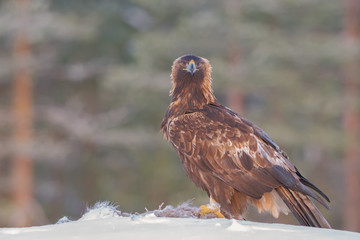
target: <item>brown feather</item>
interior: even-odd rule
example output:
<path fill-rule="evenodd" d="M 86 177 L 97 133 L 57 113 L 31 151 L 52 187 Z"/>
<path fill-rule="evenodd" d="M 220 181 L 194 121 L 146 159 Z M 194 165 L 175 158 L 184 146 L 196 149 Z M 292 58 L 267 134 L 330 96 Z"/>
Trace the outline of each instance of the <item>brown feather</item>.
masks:
<path fill-rule="evenodd" d="M 331 227 L 308 197 L 309 195 L 327 207 L 322 197 L 328 200 L 327 196 L 301 175 L 293 164 L 289 161 L 288 157 L 270 137 L 260 128 L 256 126 L 246 119 L 220 104 L 216 99 L 211 88 L 211 67 L 208 60 L 192 55 L 186 55 L 175 60 L 173 65 L 171 74 L 173 86 L 170 92 L 172 99 L 161 125 L 164 137 L 173 145 L 182 161 L 186 174 L 197 186 L 201 188 L 216 202 L 221 206 L 222 213 L 228 218 L 234 218 L 241 219 L 249 204 L 255 205 L 259 212 L 266 211 L 271 212 L 274 217 L 278 217 L 280 212 L 286 213 L 290 209 L 302 225 L 321 227 L 320 223 L 327 227 Z M 187 67 L 192 59 L 196 64 L 196 69 L 190 72 Z M 314 193 L 311 189 L 319 193 L 321 197 Z"/>
<path fill-rule="evenodd" d="M 279 187 L 281 188 L 276 189 L 285 203 L 293 213 L 300 223 L 304 225 L 316 227 L 321 227 L 319 220 L 325 227 L 332 228 L 317 208 L 307 196 L 289 189 L 283 187 Z"/>

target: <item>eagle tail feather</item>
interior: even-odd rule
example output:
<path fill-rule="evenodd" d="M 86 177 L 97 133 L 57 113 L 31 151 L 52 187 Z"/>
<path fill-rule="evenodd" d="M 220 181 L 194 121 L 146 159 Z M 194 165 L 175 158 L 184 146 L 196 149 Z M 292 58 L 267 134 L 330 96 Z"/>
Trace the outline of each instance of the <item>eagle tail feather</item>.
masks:
<path fill-rule="evenodd" d="M 301 225 L 310 226 L 315 226 L 312 222 L 310 218 L 304 211 L 300 203 L 288 189 L 284 188 L 279 188 L 277 190 L 279 194 L 285 203 L 297 219 L 301 224 Z"/>
<path fill-rule="evenodd" d="M 279 194 L 285 203 L 297 219 L 302 225 L 316 227 L 321 227 L 321 223 L 328 228 L 332 228 L 317 208 L 313 203 L 307 196 L 289 189 L 282 187 L 276 189 Z"/>
<path fill-rule="evenodd" d="M 297 173 L 296 171 L 296 173 L 300 179 L 301 183 L 302 183 L 306 186 L 312 189 L 322 196 L 323 198 L 327 200 L 327 202 L 330 202 L 330 200 L 325 193 L 324 193 L 318 188 L 307 179 L 303 176 L 300 173 L 296 168 Z"/>
<path fill-rule="evenodd" d="M 305 195 L 310 196 L 316 200 L 324 206 L 325 208 L 330 209 L 329 205 L 318 195 L 312 191 L 308 188 L 307 189 L 306 185 L 299 185 L 294 188 L 294 190 L 295 190 L 304 194 Z"/>
<path fill-rule="evenodd" d="M 306 205 L 312 213 L 316 215 L 316 220 L 318 217 L 322 224 L 328 228 L 332 228 L 325 218 L 321 213 L 313 202 L 308 196 L 304 196 L 304 201 Z"/>
<path fill-rule="evenodd" d="M 303 183 L 306 186 L 312 189 L 318 193 L 325 199 L 328 201 L 326 202 L 330 202 L 330 200 L 325 193 L 324 193 L 318 188 L 305 178 L 301 176 L 300 180 L 302 184 Z"/>

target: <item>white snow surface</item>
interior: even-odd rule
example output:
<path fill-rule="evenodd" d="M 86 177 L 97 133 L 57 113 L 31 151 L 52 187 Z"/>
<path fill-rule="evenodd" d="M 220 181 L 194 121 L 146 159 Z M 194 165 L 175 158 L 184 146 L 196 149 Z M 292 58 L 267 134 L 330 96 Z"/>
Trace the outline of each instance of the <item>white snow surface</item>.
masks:
<path fill-rule="evenodd" d="M 223 219 L 172 218 L 168 217 L 158 217 L 152 212 L 126 217 L 122 216 L 117 208 L 107 203 L 100 203 L 86 213 L 78 221 L 71 221 L 66 217 L 59 220 L 58 224 L 23 228 L 0 228 L 0 240 L 17 240 L 21 239 L 28 240 L 62 240 L 66 239 L 89 240 L 148 239 L 155 239 L 159 240 L 166 239 L 248 239 L 256 240 L 261 239 L 271 240 L 274 239 L 279 240 L 283 239 L 300 240 L 304 239 L 329 240 L 333 239 L 340 240 L 344 239 L 355 240 L 360 239 L 360 233 L 328 229 L 323 229 L 290 225 L 257 223 L 249 221 L 243 221 Z"/>

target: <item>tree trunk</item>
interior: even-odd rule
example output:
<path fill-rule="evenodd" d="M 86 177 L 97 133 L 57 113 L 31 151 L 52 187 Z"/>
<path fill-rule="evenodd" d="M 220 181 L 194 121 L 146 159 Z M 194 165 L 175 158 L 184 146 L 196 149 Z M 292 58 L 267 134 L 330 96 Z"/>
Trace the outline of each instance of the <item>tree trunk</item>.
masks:
<path fill-rule="evenodd" d="M 344 68 L 344 94 L 343 117 L 343 126 L 346 138 L 344 153 L 345 198 L 344 225 L 344 229 L 352 231 L 360 231 L 360 225 L 359 199 L 360 190 L 359 165 L 360 156 L 359 147 L 360 138 L 359 135 L 359 120 L 359 107 L 358 103 L 359 95 L 359 81 L 360 77 L 359 66 L 360 68 L 359 54 L 350 57 L 346 62 Z M 345 41 L 348 46 L 355 49 L 360 44 L 359 37 L 359 25 L 358 21 L 359 9 L 359 0 L 345 0 L 345 17 L 344 21 L 345 33 Z"/>
<path fill-rule="evenodd" d="M 14 116 L 13 127 L 14 153 L 12 171 L 12 182 L 14 210 L 11 219 L 13 226 L 28 226 L 32 224 L 31 218 L 33 195 L 33 163 L 30 154 L 32 135 L 32 116 L 33 112 L 32 107 L 33 103 L 32 86 L 32 75 L 30 67 L 30 47 L 26 36 L 27 12 L 28 0 L 15 0 L 18 25 L 14 40 L 14 60 L 15 66 L 14 71 L 13 94 L 13 118 Z"/>
<path fill-rule="evenodd" d="M 241 51 L 238 45 L 233 44 L 229 44 L 229 51 L 228 58 L 230 77 L 232 79 L 238 79 L 240 82 L 241 74 Z M 235 84 L 235 88 L 234 86 L 228 89 L 227 92 L 227 103 L 230 108 L 237 113 L 244 115 L 244 96 L 243 92 L 239 86 Z"/>
<path fill-rule="evenodd" d="M 229 77 L 233 80 L 237 80 L 241 83 L 242 71 L 241 67 L 242 61 L 242 55 L 240 43 L 234 39 L 230 39 L 227 44 L 228 46 L 228 53 Z M 232 84 L 232 87 L 227 90 L 227 105 L 234 111 L 240 114 L 244 114 L 244 95 L 242 90 L 240 86 Z M 239 15 L 241 11 L 241 3 L 235 0 L 231 0 L 226 2 L 227 12 L 230 22 L 236 22 Z M 235 24 L 234 28 L 238 27 Z"/>

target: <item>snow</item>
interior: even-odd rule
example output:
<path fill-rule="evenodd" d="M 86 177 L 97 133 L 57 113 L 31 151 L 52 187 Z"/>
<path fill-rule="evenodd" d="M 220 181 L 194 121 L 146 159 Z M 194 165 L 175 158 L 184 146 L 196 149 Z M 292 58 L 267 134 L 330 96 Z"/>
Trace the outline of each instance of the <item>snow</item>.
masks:
<path fill-rule="evenodd" d="M 243 238 L 255 240 L 260 239 L 275 240 L 287 239 L 298 240 L 306 239 L 329 240 L 333 239 L 339 240 L 346 239 L 353 240 L 360 239 L 359 233 L 328 229 L 323 229 L 290 225 L 257 223 L 249 221 L 244 221 L 212 218 L 214 219 L 200 219 L 191 217 L 183 218 L 158 217 L 158 212 L 154 211 L 136 215 L 131 215 L 127 216 L 115 207 L 107 203 L 99 203 L 82 216 L 78 221 L 72 221 L 65 217 L 59 220 L 58 224 L 24 228 L 0 228 L 0 240 L 17 240 L 21 239 L 28 240 L 54 240 L 75 239 L 80 240 L 84 239 L 88 240 L 109 239 L 107 240 L 130 239 L 156 239 L 158 240 L 167 239 L 245 239 Z"/>

